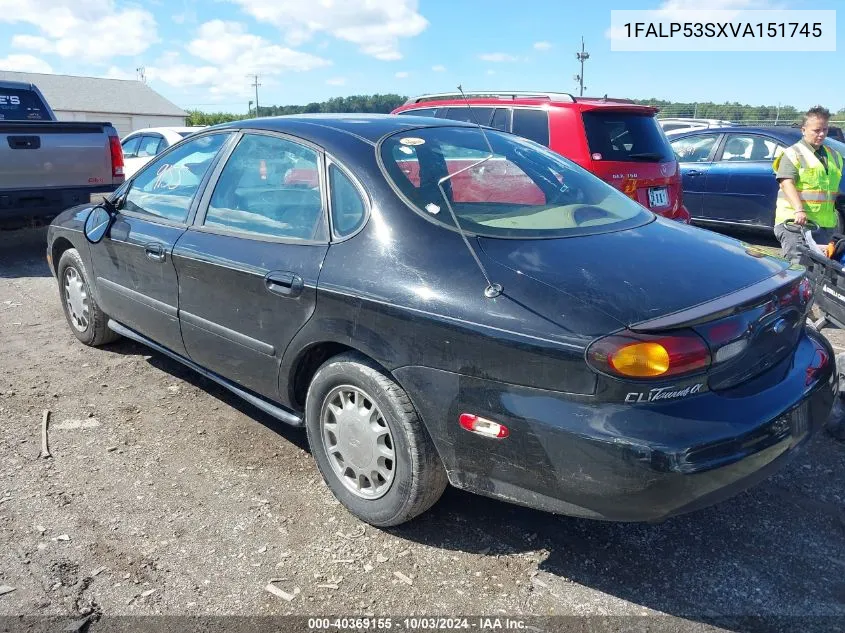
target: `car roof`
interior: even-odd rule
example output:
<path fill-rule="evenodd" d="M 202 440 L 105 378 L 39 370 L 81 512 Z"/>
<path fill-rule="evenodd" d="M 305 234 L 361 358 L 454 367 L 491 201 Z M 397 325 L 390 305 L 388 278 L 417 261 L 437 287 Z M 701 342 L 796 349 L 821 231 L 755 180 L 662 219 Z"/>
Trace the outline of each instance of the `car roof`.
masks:
<path fill-rule="evenodd" d="M 183 132 L 195 132 L 206 128 L 203 126 L 162 126 L 158 127 L 142 128 L 133 131 L 126 135 L 127 137 L 133 135 L 144 133 L 151 133 L 174 132 L 178 133 Z"/>
<path fill-rule="evenodd" d="M 350 138 L 356 138 L 373 145 L 384 136 L 405 130 L 430 127 L 475 127 L 474 124 L 445 119 L 416 116 L 401 116 L 389 114 L 351 114 L 304 114 L 246 119 L 217 125 L 206 130 L 235 129 L 254 129 L 289 133 L 327 147 L 339 132 Z"/>
<path fill-rule="evenodd" d="M 574 97 L 570 99 L 560 99 L 553 96 L 549 97 L 534 96 L 522 97 L 506 97 L 487 96 L 483 97 L 451 98 L 433 98 L 405 104 L 395 109 L 396 112 L 417 109 L 464 105 L 468 103 L 472 105 L 484 105 L 504 107 L 511 106 L 556 107 L 574 108 L 583 111 L 606 109 L 618 111 L 628 111 L 655 114 L 659 111 L 658 107 L 641 104 L 637 104 L 629 100 L 598 97 Z"/>
<path fill-rule="evenodd" d="M 784 140 L 797 139 L 802 135 L 799 129 L 786 126 L 740 126 L 729 126 L 705 128 L 693 129 L 679 133 L 673 134 L 673 140 L 688 135 L 714 134 L 727 133 L 736 133 L 763 134 L 780 138 Z"/>

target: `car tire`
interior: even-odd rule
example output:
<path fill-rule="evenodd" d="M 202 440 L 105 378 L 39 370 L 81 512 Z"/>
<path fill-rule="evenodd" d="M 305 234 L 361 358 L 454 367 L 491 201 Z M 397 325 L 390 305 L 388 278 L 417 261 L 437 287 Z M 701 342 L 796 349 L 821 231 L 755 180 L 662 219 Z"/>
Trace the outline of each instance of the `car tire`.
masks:
<path fill-rule="evenodd" d="M 99 307 L 90 289 L 90 277 L 77 250 L 72 248 L 65 251 L 58 262 L 57 275 L 62 306 L 67 322 L 76 338 L 86 345 L 93 346 L 100 346 L 117 340 L 121 337 L 107 327 L 109 317 Z"/>
<path fill-rule="evenodd" d="M 305 422 L 310 448 L 325 482 L 334 495 L 353 515 L 374 526 L 383 527 L 399 525 L 428 510 L 441 496 L 449 481 L 431 438 L 406 393 L 396 382 L 370 360 L 357 353 L 346 353 L 330 359 L 318 369 L 310 384 L 306 399 Z M 382 460 L 376 467 L 373 460 Z"/>

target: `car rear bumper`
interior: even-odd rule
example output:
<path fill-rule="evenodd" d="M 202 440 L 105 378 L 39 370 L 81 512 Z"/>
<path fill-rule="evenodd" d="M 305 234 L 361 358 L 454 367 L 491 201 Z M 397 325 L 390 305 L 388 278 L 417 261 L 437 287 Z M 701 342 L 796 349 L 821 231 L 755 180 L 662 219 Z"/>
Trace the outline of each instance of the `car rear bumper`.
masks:
<path fill-rule="evenodd" d="M 101 197 L 115 190 L 118 185 L 101 185 L 89 187 L 63 187 L 28 190 L 0 191 L 0 222 L 32 218 L 47 219 L 54 217 L 66 209 L 81 204 L 87 204 L 93 200 L 100 201 Z"/>
<path fill-rule="evenodd" d="M 835 394 L 833 350 L 819 334 L 807 330 L 793 356 L 768 372 L 783 378 L 749 395 L 739 389 L 720 393 L 709 392 L 660 404 L 631 405 L 591 402 L 586 398 L 484 380 L 421 367 L 404 367 L 395 372 L 424 419 L 454 486 L 474 492 L 555 513 L 614 521 L 656 521 L 715 504 L 749 488 L 780 468 L 826 422 Z M 490 439 L 466 431 L 458 425 L 458 416 L 466 411 L 506 425 L 511 433 L 506 439 Z M 817 368 L 820 352 L 827 359 Z"/>

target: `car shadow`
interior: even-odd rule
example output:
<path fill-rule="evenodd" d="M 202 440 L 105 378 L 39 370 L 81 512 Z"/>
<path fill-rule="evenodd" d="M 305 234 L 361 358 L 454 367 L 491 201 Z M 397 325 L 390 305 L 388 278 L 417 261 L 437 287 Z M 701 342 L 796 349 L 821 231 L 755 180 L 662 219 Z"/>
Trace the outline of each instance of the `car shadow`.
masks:
<path fill-rule="evenodd" d="M 539 570 L 550 575 L 546 590 L 559 602 L 564 613 L 570 608 L 566 596 L 575 583 L 643 607 L 685 619 L 736 630 L 748 630 L 756 624 L 742 619 L 746 616 L 794 615 L 845 616 L 845 511 L 842 504 L 845 488 L 839 480 L 845 446 L 820 434 L 803 454 L 778 474 L 749 491 L 716 506 L 654 524 L 615 523 L 556 516 L 448 488 L 438 505 L 415 521 L 389 530 L 397 536 L 438 548 L 491 556 L 523 558 L 527 553 L 541 559 Z M 811 621 L 791 622 L 786 630 L 811 630 Z M 830 618 L 815 622 L 823 629 L 833 624 Z M 756 622 L 769 630 L 770 622 Z"/>
<path fill-rule="evenodd" d="M 179 362 L 165 355 L 155 351 L 139 343 L 126 339 L 121 339 L 115 342 L 102 347 L 101 350 L 121 355 L 134 356 L 146 356 L 148 362 L 152 367 L 190 384 L 259 423 L 302 450 L 310 453 L 305 431 L 280 421 L 242 399 L 228 390 Z"/>
<path fill-rule="evenodd" d="M 47 227 L 42 227 L 36 229 L 0 230 L 0 278 L 43 277 L 51 277 L 51 272 L 46 260 L 46 237 Z"/>
<path fill-rule="evenodd" d="M 751 490 L 718 505 L 657 524 L 606 522 L 559 516 L 448 488 L 435 506 L 411 522 L 384 531 L 406 540 L 444 550 L 506 559 L 515 578 L 523 567 L 530 572 L 536 562 L 544 584 L 531 590 L 546 592 L 562 614 L 583 612 L 573 600 L 579 586 L 677 618 L 736 631 L 765 630 L 836 630 L 833 624 L 845 617 L 845 479 L 839 476 L 845 464 L 845 446 L 820 433 L 784 469 Z M 101 349 L 117 354 L 146 356 L 153 367 L 191 384 L 256 421 L 304 451 L 309 451 L 305 432 L 278 421 L 180 363 L 125 338 Z M 779 627 L 771 616 L 821 616 L 817 619 L 791 619 Z M 532 582 L 526 572 L 524 583 Z"/>

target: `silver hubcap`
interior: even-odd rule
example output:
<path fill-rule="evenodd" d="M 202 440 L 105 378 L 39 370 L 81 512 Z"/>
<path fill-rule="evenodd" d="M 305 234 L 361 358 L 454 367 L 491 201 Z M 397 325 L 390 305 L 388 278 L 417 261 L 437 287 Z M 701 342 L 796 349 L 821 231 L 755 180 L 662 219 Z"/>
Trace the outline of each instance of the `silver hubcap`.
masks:
<path fill-rule="evenodd" d="M 66 304 L 72 325 L 80 332 L 84 332 L 89 327 L 89 304 L 88 297 L 85 286 L 81 277 L 77 270 L 71 266 L 65 269 L 64 280 L 64 287 Z"/>
<path fill-rule="evenodd" d="M 381 413 L 370 396 L 356 387 L 345 385 L 332 390 L 323 403 L 320 420 L 323 443 L 331 466 L 346 488 L 359 497 L 370 500 L 377 499 L 388 493 L 395 474 L 395 458 L 393 438 Z"/>

